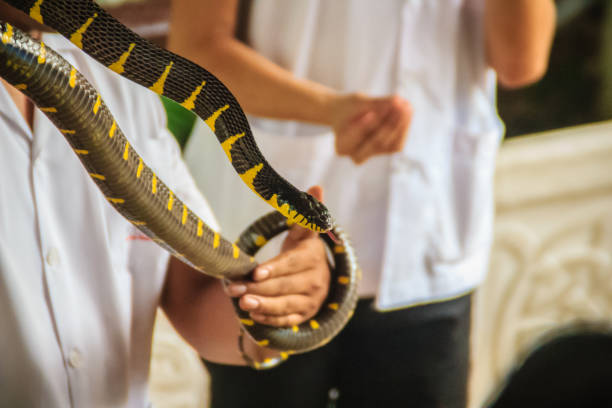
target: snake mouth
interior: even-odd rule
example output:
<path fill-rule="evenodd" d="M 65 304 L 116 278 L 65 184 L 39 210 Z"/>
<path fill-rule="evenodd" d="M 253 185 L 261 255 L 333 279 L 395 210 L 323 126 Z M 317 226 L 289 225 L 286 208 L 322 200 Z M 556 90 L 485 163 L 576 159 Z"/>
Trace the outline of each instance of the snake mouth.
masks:
<path fill-rule="evenodd" d="M 325 233 L 333 228 L 335 224 L 327 208 L 320 202 L 316 198 L 305 192 L 300 192 L 291 201 L 295 203 L 294 205 L 289 205 L 287 210 L 283 211 L 284 206 L 288 204 L 290 200 L 277 200 L 281 209 L 281 213 L 287 217 L 291 224 L 295 223 L 305 228 L 317 233 Z"/>
<path fill-rule="evenodd" d="M 313 202 L 313 212 L 317 215 L 314 223 L 321 229 L 317 232 L 328 232 L 336 225 L 329 211 L 326 206 L 315 198 L 310 196 Z"/>
<path fill-rule="evenodd" d="M 313 228 L 310 228 L 314 231 L 320 233 L 326 233 L 331 230 L 334 226 L 333 220 L 327 208 L 320 202 L 313 197 L 310 196 L 312 206 L 311 209 L 311 213 L 313 214 L 312 221 Z"/>
<path fill-rule="evenodd" d="M 327 212 L 322 214 L 315 214 L 310 216 L 298 217 L 302 218 L 300 222 L 295 221 L 295 218 L 288 217 L 289 223 L 291 224 L 296 223 L 301 226 L 307 229 L 317 233 L 327 233 L 333 229 L 334 224 L 331 218 Z"/>
<path fill-rule="evenodd" d="M 331 216 L 325 207 L 325 214 L 322 215 L 320 220 L 321 224 L 320 226 L 321 230 L 327 233 L 331 232 L 335 225 L 333 224 L 335 224 Z"/>

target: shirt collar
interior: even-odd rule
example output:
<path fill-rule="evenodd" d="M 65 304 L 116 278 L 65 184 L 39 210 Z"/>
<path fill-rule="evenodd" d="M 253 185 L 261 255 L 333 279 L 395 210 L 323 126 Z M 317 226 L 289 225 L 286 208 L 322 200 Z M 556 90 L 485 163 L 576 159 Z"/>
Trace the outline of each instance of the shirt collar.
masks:
<path fill-rule="evenodd" d="M 43 33 L 42 37 L 42 41 L 50 48 L 60 53 L 63 51 L 73 51 L 78 48 L 74 45 L 68 40 L 61 35 L 57 33 Z"/>

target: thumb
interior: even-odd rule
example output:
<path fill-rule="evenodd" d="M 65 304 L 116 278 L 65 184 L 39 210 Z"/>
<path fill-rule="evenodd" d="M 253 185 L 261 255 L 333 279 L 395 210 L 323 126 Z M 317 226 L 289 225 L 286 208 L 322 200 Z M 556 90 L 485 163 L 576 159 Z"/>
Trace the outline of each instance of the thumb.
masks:
<path fill-rule="evenodd" d="M 321 186 L 317 185 L 310 187 L 307 191 L 307 193 L 311 195 L 320 201 L 323 201 L 323 189 Z"/>

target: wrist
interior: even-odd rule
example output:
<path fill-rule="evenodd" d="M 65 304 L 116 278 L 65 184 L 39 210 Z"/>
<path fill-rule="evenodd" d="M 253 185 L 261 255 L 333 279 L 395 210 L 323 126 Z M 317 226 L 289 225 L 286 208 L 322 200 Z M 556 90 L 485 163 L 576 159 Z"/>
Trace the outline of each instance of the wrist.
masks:
<path fill-rule="evenodd" d="M 325 113 L 324 124 L 335 129 L 347 119 L 363 98 L 363 95 L 356 93 L 344 93 L 334 92 L 334 93 L 326 96 L 324 112 Z"/>
<path fill-rule="evenodd" d="M 312 117 L 309 121 L 322 125 L 333 127 L 334 126 L 338 111 L 343 104 L 344 95 L 338 92 L 323 86 L 321 86 L 313 90 L 313 102 L 311 106 L 315 109 L 311 112 Z"/>
<path fill-rule="evenodd" d="M 238 339 L 239 352 L 240 351 L 242 358 L 246 365 L 257 370 L 267 369 L 275 367 L 288 359 L 290 352 L 281 352 L 260 346 L 242 327 Z"/>

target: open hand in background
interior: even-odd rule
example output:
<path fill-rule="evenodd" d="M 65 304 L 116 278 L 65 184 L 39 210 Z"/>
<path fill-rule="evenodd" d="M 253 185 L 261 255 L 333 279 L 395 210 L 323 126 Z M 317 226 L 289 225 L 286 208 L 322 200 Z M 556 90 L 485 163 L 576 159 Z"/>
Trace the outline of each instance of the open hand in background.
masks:
<path fill-rule="evenodd" d="M 335 103 L 332 115 L 332 126 L 336 135 L 335 144 L 336 152 L 341 156 L 348 156 L 357 164 L 362 164 L 373 156 L 398 152 L 402 150 L 406 140 L 412 117 L 412 107 L 408 101 L 396 95 L 375 98 L 356 93 L 340 96 Z"/>
<path fill-rule="evenodd" d="M 251 318 L 257 322 L 274 326 L 288 326 L 297 325 L 307 320 L 316 314 L 327 295 L 330 281 L 330 276 L 326 253 L 323 241 L 319 239 L 318 234 L 294 224 L 290 229 L 282 247 L 282 251 L 278 256 L 259 265 L 253 273 L 253 280 L 232 281 L 226 288 L 226 292 L 233 297 L 240 296 L 240 308 L 250 312 Z M 322 202 L 322 187 L 314 186 L 307 191 Z"/>

